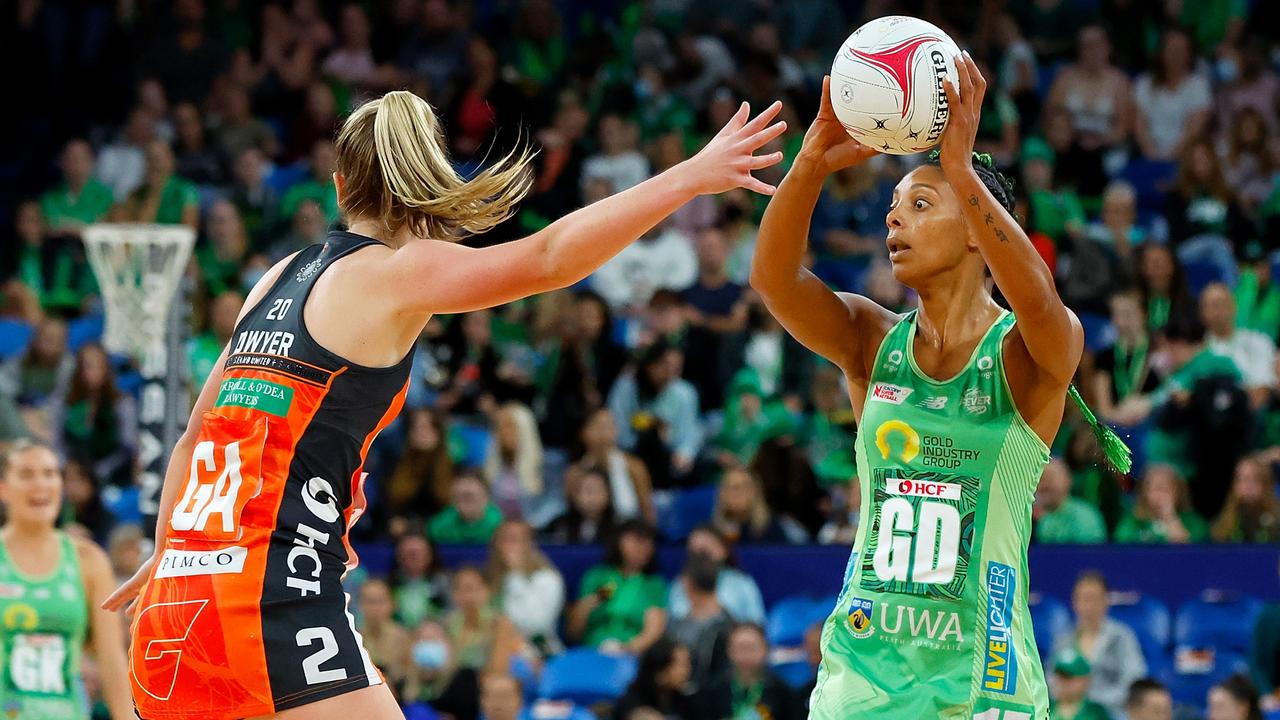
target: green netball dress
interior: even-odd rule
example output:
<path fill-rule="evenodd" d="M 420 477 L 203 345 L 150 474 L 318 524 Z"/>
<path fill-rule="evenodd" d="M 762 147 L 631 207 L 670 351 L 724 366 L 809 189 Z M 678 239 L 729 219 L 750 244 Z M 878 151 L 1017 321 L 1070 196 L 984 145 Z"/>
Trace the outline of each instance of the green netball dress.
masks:
<path fill-rule="evenodd" d="M 823 720 L 933 720 L 1042 720 L 1048 716 L 1047 690 L 1027 608 L 1027 555 L 1034 490 L 1050 455 L 1047 447 L 1017 412 L 1002 367 L 1002 341 L 1016 321 L 1006 310 L 987 332 L 962 371 L 946 381 L 934 381 L 919 370 L 912 353 L 917 318 L 914 310 L 890 330 L 879 349 L 868 387 L 856 449 L 862 515 L 840 598 L 822 633 L 822 662 L 811 700 L 811 718 Z"/>
<path fill-rule="evenodd" d="M 60 532 L 61 557 L 56 570 L 44 578 L 31 578 L 16 568 L 4 546 L 0 542 L 0 648 L 3 678 L 0 684 L 0 717 L 18 720 L 87 720 L 88 716 L 79 677 L 79 661 L 88 625 L 88 609 L 77 554 L 70 537 Z"/>

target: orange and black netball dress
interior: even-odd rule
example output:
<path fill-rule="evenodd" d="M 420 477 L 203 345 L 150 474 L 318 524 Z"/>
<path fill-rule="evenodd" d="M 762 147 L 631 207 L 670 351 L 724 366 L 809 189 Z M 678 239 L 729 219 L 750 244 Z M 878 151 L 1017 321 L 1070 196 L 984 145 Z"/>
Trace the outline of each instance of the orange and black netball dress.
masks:
<path fill-rule="evenodd" d="M 140 596 L 131 631 L 130 673 L 135 704 L 141 718 L 230 720 L 277 712 L 382 682 L 357 633 L 340 580 L 357 561 L 346 535 L 364 508 L 362 467 L 371 442 L 400 412 L 408 385 L 412 353 L 392 368 L 368 368 L 346 361 L 323 348 L 307 333 L 302 310 L 315 281 L 336 260 L 377 241 L 359 235 L 334 231 L 324 244 L 305 248 L 288 265 L 265 297 L 237 324 L 214 406 L 205 416 L 169 523 L 167 538 Z M 351 307 L 350 323 L 367 322 L 357 307 Z"/>

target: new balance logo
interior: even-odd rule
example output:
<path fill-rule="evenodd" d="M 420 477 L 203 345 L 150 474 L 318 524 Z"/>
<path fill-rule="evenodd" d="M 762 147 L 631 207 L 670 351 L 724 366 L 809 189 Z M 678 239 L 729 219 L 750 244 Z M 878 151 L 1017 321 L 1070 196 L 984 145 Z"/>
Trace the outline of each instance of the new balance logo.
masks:
<path fill-rule="evenodd" d="M 917 407 L 930 410 L 942 410 L 947 406 L 949 398 L 946 396 L 929 396 L 916 403 Z"/>

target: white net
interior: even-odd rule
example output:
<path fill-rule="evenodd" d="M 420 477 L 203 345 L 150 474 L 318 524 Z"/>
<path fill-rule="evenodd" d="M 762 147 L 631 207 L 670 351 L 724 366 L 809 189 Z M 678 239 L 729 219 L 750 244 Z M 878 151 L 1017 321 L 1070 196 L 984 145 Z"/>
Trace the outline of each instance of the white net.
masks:
<path fill-rule="evenodd" d="M 128 354 L 140 358 L 164 343 L 170 307 L 190 256 L 195 237 L 194 230 L 181 225 L 134 224 L 92 224 L 82 232 L 88 258 L 99 284 L 105 308 L 103 344 L 111 352 Z"/>

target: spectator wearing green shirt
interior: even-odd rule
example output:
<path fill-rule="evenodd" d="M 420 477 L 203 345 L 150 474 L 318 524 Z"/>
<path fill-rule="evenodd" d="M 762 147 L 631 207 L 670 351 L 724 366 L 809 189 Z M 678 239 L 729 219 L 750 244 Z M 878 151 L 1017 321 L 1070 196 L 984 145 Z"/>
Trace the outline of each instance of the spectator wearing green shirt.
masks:
<path fill-rule="evenodd" d="M 164 224 L 184 224 L 194 230 L 198 229 L 199 213 L 199 196 L 196 186 L 174 174 L 175 161 L 172 150 L 166 141 L 157 139 L 150 142 L 146 147 L 146 172 L 143 184 L 112 210 L 112 220 L 120 222 L 157 223 Z"/>
<path fill-rule="evenodd" d="M 339 219 L 339 213 L 333 175 L 336 155 L 333 142 L 327 139 L 316 141 L 312 147 L 309 160 L 310 177 L 288 189 L 281 200 L 279 213 L 286 218 L 293 218 L 303 200 L 312 200 L 318 203 L 323 211 L 326 223 L 333 224 Z"/>
<path fill-rule="evenodd" d="M 1061 247 L 1068 238 L 1078 238 L 1083 236 L 1086 218 L 1079 197 L 1071 189 L 1054 188 L 1054 170 L 1055 156 L 1051 147 L 1041 138 L 1030 138 L 1024 144 L 1022 150 L 1022 171 L 1027 190 L 1030 209 L 1031 230 L 1045 234 Z"/>
<path fill-rule="evenodd" d="M 450 577 L 433 542 L 419 531 L 408 531 L 396 540 L 394 562 L 389 579 L 389 583 L 394 601 L 394 614 L 397 621 L 406 627 L 417 627 L 425 620 L 439 618 L 450 602 Z"/>
<path fill-rule="evenodd" d="M 102 220 L 112 208 L 113 198 L 110 188 L 92 177 L 94 158 L 92 149 L 87 141 L 77 138 L 68 142 L 64 147 L 60 160 L 63 182 L 40 196 L 40 209 L 47 227 L 54 234 L 78 234 L 82 226 Z"/>
<path fill-rule="evenodd" d="M 1106 527 L 1099 510 L 1084 500 L 1071 496 L 1072 477 L 1069 469 L 1064 461 L 1053 457 L 1045 468 L 1035 493 L 1035 503 L 1033 507 L 1034 537 L 1040 543 L 1077 544 L 1093 544 L 1106 542 Z"/>
<path fill-rule="evenodd" d="M 196 391 L 203 386 L 221 354 L 230 341 L 239 312 L 245 300 L 244 295 L 233 289 L 218 294 L 208 306 L 208 322 L 205 331 L 191 339 L 188 345 L 188 362 L 192 386 Z"/>
<path fill-rule="evenodd" d="M 729 467 L 750 463 L 762 443 L 769 438 L 794 433 L 796 422 L 780 399 L 766 396 L 758 374 L 752 368 L 744 368 L 734 375 L 729 390 L 729 400 L 725 409 L 724 422 L 713 444 L 718 450 L 722 466 Z"/>
<path fill-rule="evenodd" d="M 1280 289 L 1272 280 L 1270 258 L 1263 250 L 1260 243 L 1248 243 L 1244 251 L 1245 255 L 1234 291 L 1237 310 L 1236 327 L 1258 331 L 1275 341 L 1280 339 Z"/>
<path fill-rule="evenodd" d="M 1201 542 L 1206 539 L 1208 527 L 1204 520 L 1191 510 L 1185 483 L 1174 466 L 1158 464 L 1148 467 L 1140 487 L 1138 496 L 1131 511 L 1122 519 L 1116 530 L 1114 539 L 1118 543 L 1145 544 L 1179 544 Z"/>
<path fill-rule="evenodd" d="M 1137 248 L 1135 266 L 1137 273 L 1136 282 L 1144 302 L 1149 330 L 1154 334 L 1160 334 L 1173 318 L 1198 312 L 1190 293 L 1184 272 L 1170 247 L 1152 242 L 1144 242 Z"/>
<path fill-rule="evenodd" d="M 1058 655 L 1054 662 L 1051 685 L 1052 695 L 1050 706 L 1050 717 L 1054 720 L 1111 720 L 1111 716 L 1106 709 L 1086 697 L 1090 682 L 1091 666 L 1082 654 L 1072 648 Z"/>
<path fill-rule="evenodd" d="M 209 294 L 215 296 L 234 290 L 240 290 L 253 284 L 242 282 L 242 274 L 245 270 L 250 253 L 250 241 L 238 210 L 229 200 L 219 200 L 210 207 L 207 213 L 205 227 L 205 241 L 196 248 L 195 255 L 202 280 Z"/>
<path fill-rule="evenodd" d="M 451 489 L 452 501 L 449 506 L 431 518 L 427 524 L 428 535 L 433 541 L 443 544 L 487 544 L 498 526 L 503 520 L 501 512 L 490 500 L 487 486 L 476 474 L 465 473 L 455 476 Z"/>
<path fill-rule="evenodd" d="M 14 221 L 14 238 L 4 250 L 6 273 L 12 273 L 18 281 L 31 290 L 44 310 L 57 314 L 78 312 L 96 287 L 92 272 L 85 261 L 79 241 L 69 236 L 52 236 L 47 232 L 40 208 L 35 201 L 29 200 L 18 204 Z"/>
<path fill-rule="evenodd" d="M 603 564 L 592 567 L 582 579 L 579 598 L 569 610 L 566 628 L 569 639 L 594 647 L 612 647 L 631 653 L 642 653 L 667 630 L 667 615 L 665 608 L 668 584 L 657 572 L 655 546 L 656 530 L 645 522 L 633 519 L 624 523 L 609 542 Z"/>

